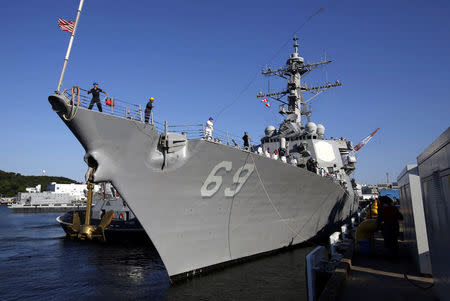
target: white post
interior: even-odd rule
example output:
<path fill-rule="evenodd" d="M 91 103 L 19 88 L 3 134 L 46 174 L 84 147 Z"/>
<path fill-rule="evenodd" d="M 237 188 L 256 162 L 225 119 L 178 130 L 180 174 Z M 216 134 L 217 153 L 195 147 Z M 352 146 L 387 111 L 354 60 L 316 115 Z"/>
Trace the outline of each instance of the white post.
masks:
<path fill-rule="evenodd" d="M 143 120 L 143 116 L 142 109 L 141 105 L 139 105 L 139 115 L 141 123 Z"/>
<path fill-rule="evenodd" d="M 67 65 L 71 50 L 73 42 L 77 27 L 82 8 L 84 1 L 85 0 L 80 0 L 79 8 L 78 9 L 76 18 L 73 31 L 70 39 L 63 66 L 62 70 L 56 91 L 59 92 L 61 87 L 65 71 Z"/>

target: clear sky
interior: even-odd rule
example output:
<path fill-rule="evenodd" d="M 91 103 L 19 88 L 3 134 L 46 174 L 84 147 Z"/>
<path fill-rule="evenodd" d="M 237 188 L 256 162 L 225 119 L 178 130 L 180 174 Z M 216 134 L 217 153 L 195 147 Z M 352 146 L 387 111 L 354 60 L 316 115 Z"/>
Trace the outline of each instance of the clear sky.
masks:
<path fill-rule="evenodd" d="M 309 85 L 339 79 L 344 86 L 329 90 L 313 101 L 313 122 L 325 124 L 327 137 L 345 137 L 357 143 L 379 126 L 382 130 L 358 154 L 357 170 L 354 175 L 359 183 L 377 183 L 385 181 L 387 171 L 392 181 L 406 164 L 415 163 L 418 155 L 450 125 L 450 1 L 295 1 L 291 0 L 163 1 L 86 0 L 63 86 L 69 89 L 73 84 L 89 89 L 93 81 L 99 81 L 101 87 L 114 96 L 135 103 L 145 104 L 150 95 L 156 98 L 155 119 L 172 123 L 202 123 L 210 116 L 216 116 L 215 127 L 241 136 L 244 130 L 255 140 L 260 139 L 267 124 L 278 125 L 277 104 L 268 110 L 254 97 L 259 90 L 267 92 L 268 80 L 258 73 L 265 65 L 282 66 L 292 51 L 291 39 L 295 31 L 322 6 L 326 9 L 312 18 L 298 32 L 301 55 L 309 62 L 321 60 L 325 55 L 334 62 L 327 68 L 319 69 L 305 79 Z M 0 78 L 1 130 L 0 169 L 38 176 L 44 168 L 48 175 L 65 176 L 82 181 L 86 168 L 83 148 L 51 109 L 47 97 L 56 87 L 70 35 L 57 27 L 58 17 L 74 21 L 78 0 L 17 1 L 0 2 Z M 272 90 L 286 87 L 284 82 L 272 78 L 270 85 Z"/>

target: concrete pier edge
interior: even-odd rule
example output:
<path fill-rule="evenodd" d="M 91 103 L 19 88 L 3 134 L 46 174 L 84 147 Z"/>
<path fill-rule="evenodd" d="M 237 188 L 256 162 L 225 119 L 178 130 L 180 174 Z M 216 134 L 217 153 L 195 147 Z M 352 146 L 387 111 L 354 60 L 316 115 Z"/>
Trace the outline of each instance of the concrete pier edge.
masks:
<path fill-rule="evenodd" d="M 330 278 L 327 282 L 323 290 L 318 299 L 319 301 L 336 300 L 340 294 L 345 281 L 348 279 L 352 264 L 352 259 L 354 251 L 355 246 L 354 245 L 354 239 L 349 246 L 344 253 L 342 258 L 335 269 Z"/>

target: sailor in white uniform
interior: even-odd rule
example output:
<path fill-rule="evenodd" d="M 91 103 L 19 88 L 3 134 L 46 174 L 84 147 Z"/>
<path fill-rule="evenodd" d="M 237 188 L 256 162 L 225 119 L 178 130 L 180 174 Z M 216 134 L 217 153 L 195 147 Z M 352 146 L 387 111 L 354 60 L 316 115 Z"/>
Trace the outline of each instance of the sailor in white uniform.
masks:
<path fill-rule="evenodd" d="M 264 154 L 263 153 L 262 147 L 260 145 L 257 149 L 257 153 L 260 155 Z"/>
<path fill-rule="evenodd" d="M 294 166 L 297 166 L 297 162 L 298 164 L 296 157 L 297 156 L 293 156 L 291 160 L 290 159 L 290 164 Z"/>
<path fill-rule="evenodd" d="M 213 137 L 212 136 L 214 127 L 213 124 L 213 119 L 211 116 L 206 123 L 205 132 L 205 139 L 212 140 Z"/>
<path fill-rule="evenodd" d="M 319 170 L 319 175 L 323 177 L 326 175 L 325 170 L 325 169 L 321 167 Z"/>

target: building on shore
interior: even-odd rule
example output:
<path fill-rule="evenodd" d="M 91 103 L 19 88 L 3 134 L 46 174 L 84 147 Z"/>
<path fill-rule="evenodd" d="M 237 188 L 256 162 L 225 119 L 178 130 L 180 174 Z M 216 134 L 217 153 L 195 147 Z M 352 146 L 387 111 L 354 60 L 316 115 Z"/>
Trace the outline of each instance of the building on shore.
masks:
<path fill-rule="evenodd" d="M 60 184 L 53 182 L 48 185 L 46 191 L 41 192 L 41 186 L 25 188 L 27 192 L 19 192 L 15 202 L 8 207 L 12 209 L 16 212 L 62 212 L 75 209 L 84 208 L 87 200 L 87 184 Z M 94 194 L 100 191 L 100 185 L 94 185 Z"/>

